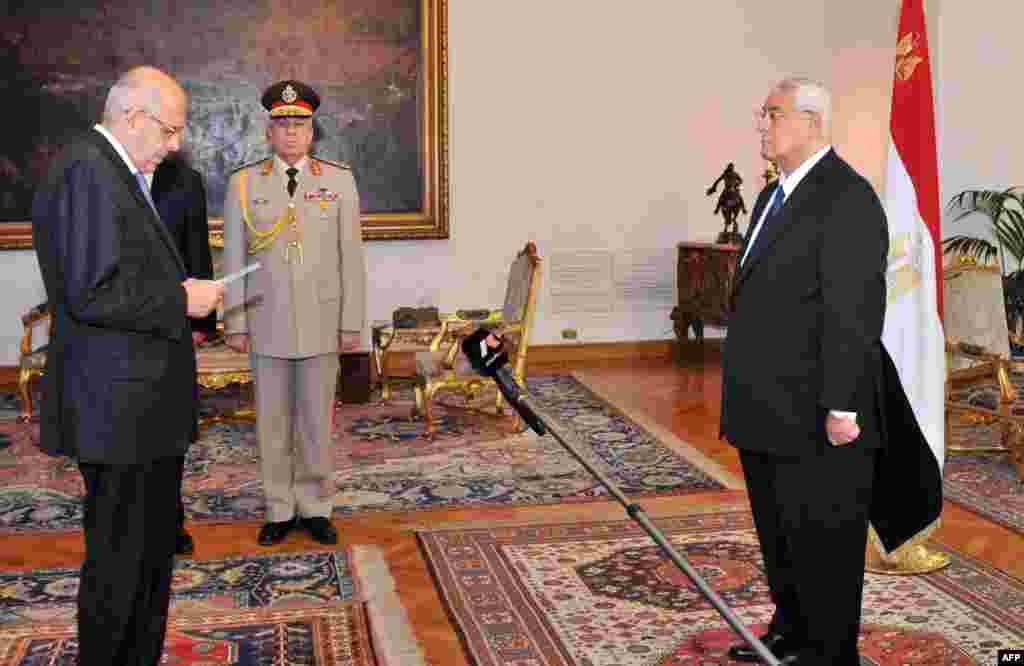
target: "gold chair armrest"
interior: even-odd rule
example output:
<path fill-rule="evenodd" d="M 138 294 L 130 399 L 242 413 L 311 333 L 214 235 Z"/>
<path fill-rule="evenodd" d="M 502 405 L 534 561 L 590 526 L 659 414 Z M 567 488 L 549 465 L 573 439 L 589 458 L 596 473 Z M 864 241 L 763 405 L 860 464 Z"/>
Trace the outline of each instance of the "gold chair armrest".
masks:
<path fill-rule="evenodd" d="M 440 351 L 447 343 L 446 353 L 443 363 L 444 367 L 452 370 L 455 366 L 455 360 L 461 349 L 462 340 L 466 337 L 482 327 L 491 329 L 493 333 L 499 336 L 522 333 L 525 323 L 521 321 L 507 322 L 499 318 L 484 320 L 447 319 L 442 322 L 443 329 L 434 340 L 431 345 L 431 351 Z"/>
<path fill-rule="evenodd" d="M 393 345 L 408 344 L 418 346 L 427 346 L 443 329 L 443 325 L 432 325 L 409 328 L 395 328 L 391 326 L 378 329 L 378 346 L 384 352 Z"/>
<path fill-rule="evenodd" d="M 32 340 L 33 336 L 33 330 L 35 325 L 50 318 L 50 314 L 47 301 L 34 307 L 26 314 L 21 317 L 24 331 L 20 344 L 20 352 L 23 354 L 30 354 L 33 350 Z"/>
<path fill-rule="evenodd" d="M 483 310 L 477 311 L 459 310 L 454 313 L 446 313 L 441 315 L 441 328 L 431 343 L 430 347 L 431 351 L 439 351 L 447 338 L 457 338 L 460 342 L 462 337 L 482 327 L 490 328 L 499 334 L 503 334 L 500 330 L 503 323 L 503 314 L 501 310 L 486 310 L 486 316 L 476 317 L 461 316 L 467 314 L 483 313 Z M 453 361 L 454 353 L 449 352 L 449 360 Z"/>
<path fill-rule="evenodd" d="M 444 313 L 440 316 L 442 320 L 455 320 L 469 322 L 483 322 L 500 320 L 503 316 L 502 310 L 488 309 L 459 309 L 452 313 Z"/>
<path fill-rule="evenodd" d="M 979 361 L 1006 361 L 1006 358 L 998 354 L 990 352 L 984 346 L 951 340 L 946 340 L 945 345 L 945 352 Z"/>
<path fill-rule="evenodd" d="M 945 344 L 945 349 L 948 354 L 965 358 L 976 361 L 978 365 L 958 370 L 953 370 L 948 373 L 947 386 L 948 393 L 950 381 L 959 381 L 975 379 L 980 376 L 988 376 L 992 373 L 1000 389 L 1000 399 L 1003 404 L 1007 404 L 1017 399 L 1017 391 L 1009 377 L 1009 371 L 1020 367 L 1019 363 L 1001 355 L 990 352 L 982 346 L 946 339 Z"/>
<path fill-rule="evenodd" d="M 22 321 L 25 326 L 33 325 L 40 321 L 44 320 L 50 317 L 48 303 L 44 302 L 34 307 L 26 314 L 21 317 Z"/>

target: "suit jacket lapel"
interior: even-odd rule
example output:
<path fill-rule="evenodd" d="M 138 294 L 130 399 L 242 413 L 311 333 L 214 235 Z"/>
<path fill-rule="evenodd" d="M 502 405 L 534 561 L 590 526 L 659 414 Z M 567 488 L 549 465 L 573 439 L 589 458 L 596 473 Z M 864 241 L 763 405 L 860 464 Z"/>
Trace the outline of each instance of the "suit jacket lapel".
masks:
<path fill-rule="evenodd" d="M 805 202 L 819 186 L 818 181 L 836 158 L 834 150 L 830 150 L 805 176 L 786 200 L 778 214 L 780 218 L 759 233 L 757 245 L 741 267 L 736 277 L 734 293 L 748 277 L 761 258 L 765 256 L 769 249 L 792 228 L 801 221 L 800 210 Z"/>
<path fill-rule="evenodd" d="M 143 194 L 135 177 L 131 170 L 107 139 L 97 131 L 93 131 L 91 135 L 93 141 L 114 165 L 115 172 L 120 178 L 142 208 L 150 213 L 143 218 L 152 225 L 170 253 L 182 276 L 188 275 L 184 262 L 169 232 Z"/>
<path fill-rule="evenodd" d="M 744 242 L 739 254 L 738 262 L 743 261 L 737 268 L 737 272 L 734 280 L 733 293 L 735 294 L 740 284 L 746 277 L 753 263 L 754 255 L 748 256 L 745 262 L 743 258 L 751 241 L 753 232 L 763 213 L 764 209 L 772 199 L 778 185 L 774 186 L 763 190 L 759 196 L 751 215 L 751 222 L 748 228 Z M 759 247 L 763 249 L 763 244 Z"/>
<path fill-rule="evenodd" d="M 759 221 L 765 206 L 770 201 L 772 194 L 775 190 L 775 186 L 764 188 L 759 194 L 751 213 L 750 220 L 744 239 L 739 251 L 739 259 L 742 259 L 750 243 L 751 237 L 758 221 Z"/>

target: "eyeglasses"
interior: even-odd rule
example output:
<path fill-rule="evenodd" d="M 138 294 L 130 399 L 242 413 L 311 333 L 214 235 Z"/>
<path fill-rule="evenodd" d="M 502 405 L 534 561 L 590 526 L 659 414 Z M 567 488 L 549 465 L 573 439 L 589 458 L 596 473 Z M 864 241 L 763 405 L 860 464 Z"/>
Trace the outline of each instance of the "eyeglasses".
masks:
<path fill-rule="evenodd" d="M 140 109 L 141 112 L 158 123 L 161 127 L 162 134 L 165 141 L 168 142 L 176 137 L 180 137 L 184 132 L 186 126 L 175 127 L 166 123 L 154 114 L 145 109 Z"/>
<path fill-rule="evenodd" d="M 753 118 L 756 128 L 761 129 L 766 122 L 769 125 L 775 125 L 781 120 L 787 117 L 797 114 L 812 114 L 816 112 L 808 110 L 797 110 L 785 111 L 776 107 L 756 107 L 753 111 Z"/>
<path fill-rule="evenodd" d="M 272 126 L 276 129 L 286 130 L 290 128 L 298 130 L 307 129 L 312 127 L 312 120 L 308 118 L 284 117 L 271 119 Z"/>

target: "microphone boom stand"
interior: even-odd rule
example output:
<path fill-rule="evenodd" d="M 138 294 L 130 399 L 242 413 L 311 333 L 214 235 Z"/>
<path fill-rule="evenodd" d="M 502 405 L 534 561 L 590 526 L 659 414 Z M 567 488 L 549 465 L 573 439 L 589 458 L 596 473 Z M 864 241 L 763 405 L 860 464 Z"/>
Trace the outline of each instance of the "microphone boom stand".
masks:
<path fill-rule="evenodd" d="M 503 367 L 508 357 L 501 349 L 501 340 L 484 328 L 463 339 L 462 349 L 478 372 L 494 379 L 505 398 L 538 435 L 542 436 L 548 431 L 591 475 L 595 477 L 624 508 L 627 514 L 642 527 L 661 549 L 664 554 L 687 576 L 724 619 L 757 653 L 763 662 L 772 666 L 779 666 L 780 662 L 771 652 L 743 623 L 732 610 L 674 548 L 657 526 L 652 523 L 640 505 L 629 501 L 616 485 L 591 463 L 588 457 L 572 444 L 550 417 L 545 415 L 543 409 L 537 409 L 528 394 L 518 386 L 508 369 Z"/>

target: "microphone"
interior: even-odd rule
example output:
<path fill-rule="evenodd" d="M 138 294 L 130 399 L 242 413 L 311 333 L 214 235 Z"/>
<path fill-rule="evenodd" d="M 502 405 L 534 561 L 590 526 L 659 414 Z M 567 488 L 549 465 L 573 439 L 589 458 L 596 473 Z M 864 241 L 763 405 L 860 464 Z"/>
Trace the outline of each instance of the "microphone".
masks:
<path fill-rule="evenodd" d="M 520 388 L 507 366 L 508 358 L 503 339 L 486 328 L 480 328 L 462 340 L 461 347 L 473 367 L 479 374 L 493 378 L 505 398 L 523 419 L 541 437 L 548 432 L 622 504 L 628 515 L 641 525 L 663 551 L 690 579 L 736 632 L 755 650 L 762 661 L 772 666 L 779 666 L 780 662 L 759 639 L 755 637 L 727 605 L 675 549 L 648 517 L 639 505 L 631 502 L 602 471 L 593 465 L 588 456 L 570 442 L 573 435 L 562 432 L 563 428 L 554 421 L 537 414 L 531 406 L 528 394 Z"/>
<path fill-rule="evenodd" d="M 539 437 L 545 435 L 547 431 L 546 426 L 526 401 L 526 396 L 507 367 L 508 355 L 504 348 L 504 341 L 486 328 L 480 328 L 462 340 L 462 350 L 474 368 L 478 373 L 492 378 L 507 401 Z"/>
<path fill-rule="evenodd" d="M 627 514 L 641 526 L 661 548 L 664 553 L 682 570 L 734 630 L 755 650 L 762 661 L 770 666 L 781 666 L 779 661 L 768 649 L 743 623 L 728 606 L 676 550 L 663 534 L 649 519 L 641 506 L 631 502 L 613 482 L 598 468 L 592 464 L 589 455 L 585 454 L 569 440 L 576 438 L 573 434 L 564 432 L 565 428 L 549 416 L 545 418 L 534 411 L 527 393 L 521 389 L 507 366 L 508 358 L 503 339 L 483 326 L 462 340 L 461 347 L 474 369 L 481 375 L 493 378 L 505 398 L 523 419 L 538 435 L 551 434 L 590 474 L 594 476 L 625 509 Z"/>

